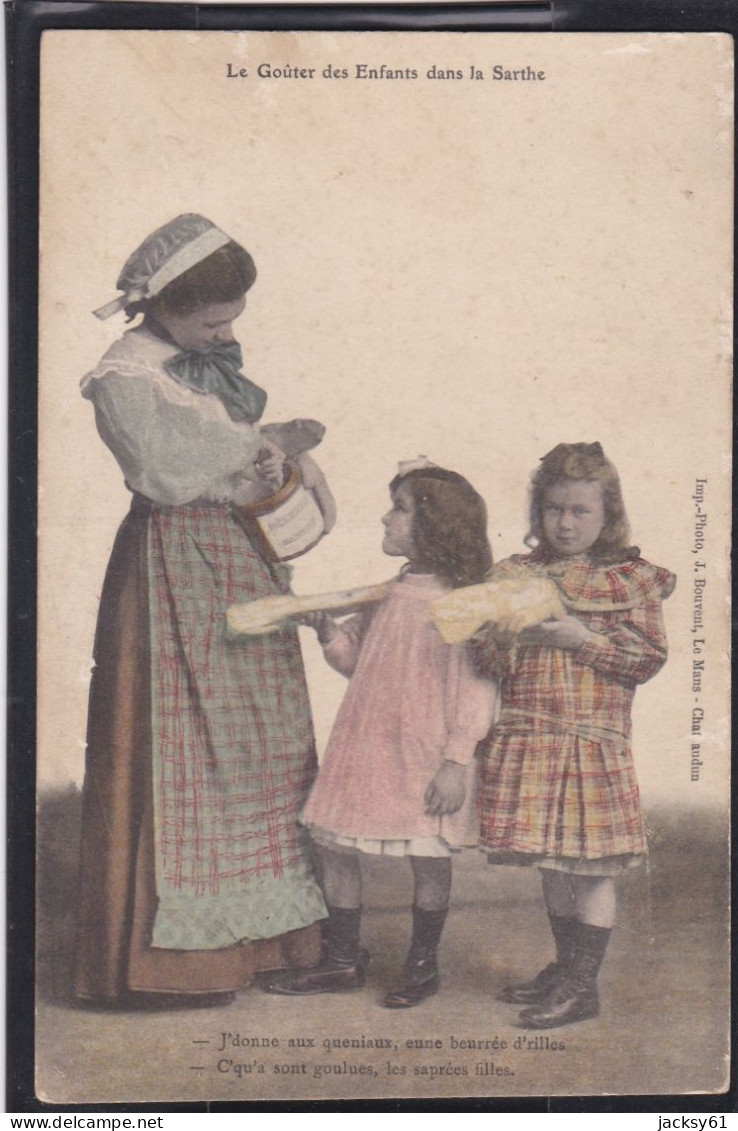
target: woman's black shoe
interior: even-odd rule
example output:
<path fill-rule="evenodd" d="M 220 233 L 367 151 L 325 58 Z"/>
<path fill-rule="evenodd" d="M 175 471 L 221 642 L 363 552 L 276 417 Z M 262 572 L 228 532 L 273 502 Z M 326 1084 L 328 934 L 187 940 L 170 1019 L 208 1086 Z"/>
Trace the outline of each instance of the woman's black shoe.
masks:
<path fill-rule="evenodd" d="M 266 993 L 290 996 L 305 996 L 324 993 L 334 993 L 349 992 L 362 989 L 366 982 L 365 968 L 359 956 L 352 960 L 347 960 L 326 958 L 318 966 L 299 969 L 284 970 L 260 976 L 258 985 Z"/>

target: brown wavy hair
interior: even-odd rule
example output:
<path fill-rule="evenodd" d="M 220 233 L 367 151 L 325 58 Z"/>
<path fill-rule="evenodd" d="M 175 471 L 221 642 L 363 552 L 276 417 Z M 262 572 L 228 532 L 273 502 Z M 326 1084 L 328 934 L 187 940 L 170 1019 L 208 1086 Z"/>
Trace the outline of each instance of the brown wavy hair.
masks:
<path fill-rule="evenodd" d="M 544 456 L 531 477 L 529 520 L 530 528 L 525 538 L 525 545 L 547 547 L 543 527 L 543 503 L 546 490 L 555 485 L 568 481 L 598 482 L 601 486 L 605 513 L 605 523 L 599 537 L 588 553 L 598 561 L 618 561 L 638 548 L 629 546 L 630 530 L 617 471 L 605 454 L 599 442 L 589 443 L 561 443 Z"/>
<path fill-rule="evenodd" d="M 139 313 L 149 314 L 155 318 L 158 314 L 184 316 L 203 306 L 236 302 L 252 287 L 257 275 L 256 267 L 249 252 L 235 241 L 231 241 L 189 269 L 166 286 L 153 299 L 145 299 L 126 307 L 126 314 L 129 321 Z"/>
<path fill-rule="evenodd" d="M 390 492 L 393 498 L 400 487 L 407 487 L 413 501 L 412 537 L 415 549 L 414 562 L 420 569 L 436 575 L 455 588 L 481 582 L 492 566 L 492 554 L 487 535 L 487 510 L 483 499 L 463 476 L 439 466 L 413 470 L 395 477 L 390 484 Z"/>

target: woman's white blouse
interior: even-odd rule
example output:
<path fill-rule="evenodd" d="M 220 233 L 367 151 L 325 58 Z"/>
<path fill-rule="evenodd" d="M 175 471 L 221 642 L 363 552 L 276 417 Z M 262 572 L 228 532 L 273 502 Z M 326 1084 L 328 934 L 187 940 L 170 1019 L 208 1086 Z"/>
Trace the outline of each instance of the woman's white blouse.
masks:
<path fill-rule="evenodd" d="M 165 368 L 165 363 L 182 351 L 143 328 L 135 328 L 112 345 L 98 364 L 81 382 L 82 394 L 94 403 L 98 432 L 119 463 L 129 488 L 157 503 L 177 506 L 195 500 L 244 503 L 253 498 L 259 478 L 253 466 L 261 445 L 259 425 L 233 421 L 218 396 L 201 393 L 177 381 Z"/>

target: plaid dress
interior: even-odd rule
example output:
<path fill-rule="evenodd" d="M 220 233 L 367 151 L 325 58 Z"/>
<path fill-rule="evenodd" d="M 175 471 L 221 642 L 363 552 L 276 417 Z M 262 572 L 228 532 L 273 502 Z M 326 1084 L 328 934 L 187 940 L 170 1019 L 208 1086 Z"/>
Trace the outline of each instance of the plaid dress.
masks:
<path fill-rule="evenodd" d="M 649 564 L 632 551 L 615 565 L 598 565 L 584 555 L 572 559 L 556 558 L 540 548 L 529 555 L 512 557 L 495 568 L 494 578 L 527 572 L 555 580 L 568 610 L 602 638 L 572 651 L 535 644 L 515 644 L 509 649 L 499 648 L 490 632 L 474 641 L 473 652 L 480 671 L 501 681 L 502 713 L 487 742 L 481 781 L 481 843 L 493 860 L 609 874 L 647 851 L 631 745 L 631 707 L 636 685 L 652 678 L 664 663 L 668 652 L 660 604 L 673 590 L 676 578 L 666 570 Z"/>

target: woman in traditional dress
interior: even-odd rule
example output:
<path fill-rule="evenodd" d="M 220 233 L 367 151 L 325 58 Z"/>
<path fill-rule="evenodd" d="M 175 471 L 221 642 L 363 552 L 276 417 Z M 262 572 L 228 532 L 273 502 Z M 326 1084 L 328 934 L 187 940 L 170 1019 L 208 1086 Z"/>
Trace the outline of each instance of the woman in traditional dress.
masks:
<path fill-rule="evenodd" d="M 259 432 L 266 394 L 242 375 L 240 350 L 231 331 L 257 273 L 250 255 L 204 217 L 187 213 L 157 230 L 129 257 L 117 285 L 124 294 L 96 313 L 102 318 L 121 310 L 144 319 L 116 342 L 82 383 L 82 394 L 93 403 L 99 433 L 117 460 L 133 497 L 112 552 L 101 598 L 91 687 L 83 809 L 79 933 L 74 993 L 85 1001 L 167 1007 L 225 1002 L 259 970 L 314 963 L 319 949 L 318 921 L 327 914 L 311 865 L 308 839 L 295 820 L 316 771 L 314 735 L 298 639 L 293 627 L 268 636 L 227 639 L 225 614 L 229 605 L 288 591 L 289 570 L 265 556 L 234 516 L 232 506 L 249 502 L 283 481 L 283 452 Z"/>

